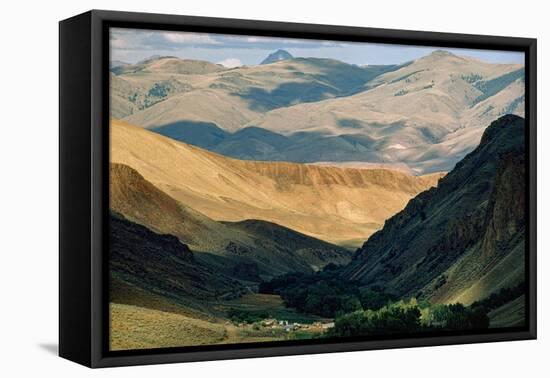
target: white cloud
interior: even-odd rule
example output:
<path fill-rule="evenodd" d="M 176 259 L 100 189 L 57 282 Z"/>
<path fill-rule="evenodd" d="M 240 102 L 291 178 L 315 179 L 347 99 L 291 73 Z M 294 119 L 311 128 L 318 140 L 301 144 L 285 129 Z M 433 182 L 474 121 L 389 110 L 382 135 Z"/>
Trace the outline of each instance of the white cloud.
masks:
<path fill-rule="evenodd" d="M 239 59 L 235 58 L 227 58 L 217 63 L 223 65 L 224 67 L 231 68 L 238 67 L 243 65 L 241 61 Z"/>
<path fill-rule="evenodd" d="M 112 39 L 111 37 L 110 44 L 111 48 L 118 49 L 125 49 L 127 48 L 127 44 L 125 40 L 121 38 L 119 38 L 113 37 Z"/>
<path fill-rule="evenodd" d="M 206 34 L 202 34 L 183 32 L 163 32 L 162 35 L 166 41 L 178 44 L 217 44 L 218 42 L 213 39 L 210 35 Z"/>
<path fill-rule="evenodd" d="M 351 45 L 343 42 L 335 41 L 322 41 L 321 44 L 322 46 L 327 47 L 347 47 Z"/>
<path fill-rule="evenodd" d="M 265 39 L 257 37 L 247 37 L 246 40 L 247 42 L 252 43 L 262 42 L 264 39 L 265 41 Z"/>

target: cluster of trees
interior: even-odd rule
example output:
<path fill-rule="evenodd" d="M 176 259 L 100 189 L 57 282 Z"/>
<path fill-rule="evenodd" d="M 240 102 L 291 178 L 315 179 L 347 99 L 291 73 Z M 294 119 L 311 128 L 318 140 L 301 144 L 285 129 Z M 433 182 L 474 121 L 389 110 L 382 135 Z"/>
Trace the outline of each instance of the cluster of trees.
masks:
<path fill-rule="evenodd" d="M 442 305 L 443 304 L 430 306 L 424 319 L 423 324 L 427 329 L 458 330 L 467 330 L 484 329 L 489 327 L 489 319 L 485 311 L 480 307 L 467 307 L 457 302 L 456 304 Z"/>
<path fill-rule="evenodd" d="M 292 307 L 301 312 L 331 318 L 341 314 L 349 313 L 359 310 L 366 309 L 377 310 L 395 300 L 395 296 L 385 293 L 380 290 L 360 288 L 357 282 L 350 281 L 341 279 L 333 268 L 329 266 L 322 271 L 314 274 L 292 273 L 277 277 L 271 281 L 260 284 L 259 292 L 267 294 L 279 294 L 287 307 Z"/>
<path fill-rule="evenodd" d="M 328 332 L 328 336 L 339 337 L 414 333 L 439 330 L 443 331 L 484 329 L 489 327 L 488 312 L 515 298 L 524 293 L 524 285 L 501 290 L 485 299 L 468 306 L 460 304 L 432 305 L 427 302 L 419 303 L 415 298 L 405 301 L 376 287 L 365 288 L 360 286 L 358 282 L 344 280 L 339 277 L 337 269 L 329 266 L 322 271 L 314 274 L 292 273 L 277 277 L 268 282 L 263 282 L 259 288 L 260 293 L 271 294 L 279 294 L 287 306 L 302 312 L 335 319 L 335 326 Z"/>
<path fill-rule="evenodd" d="M 421 327 L 420 319 L 421 313 L 418 307 L 402 307 L 393 305 L 389 305 L 377 310 L 361 310 L 340 316 L 335 319 L 335 326 L 329 330 L 327 336 L 340 337 L 367 336 L 412 333 L 417 332 Z"/>
<path fill-rule="evenodd" d="M 429 306 L 425 304 L 420 306 L 414 298 L 407 302 L 401 301 L 387 305 L 377 310 L 359 310 L 336 317 L 334 328 L 330 329 L 327 336 L 340 337 L 363 336 L 370 336 L 414 333 L 430 331 L 442 331 L 484 329 L 489 327 L 489 320 L 485 312 L 480 308 L 472 308 L 459 304 Z"/>

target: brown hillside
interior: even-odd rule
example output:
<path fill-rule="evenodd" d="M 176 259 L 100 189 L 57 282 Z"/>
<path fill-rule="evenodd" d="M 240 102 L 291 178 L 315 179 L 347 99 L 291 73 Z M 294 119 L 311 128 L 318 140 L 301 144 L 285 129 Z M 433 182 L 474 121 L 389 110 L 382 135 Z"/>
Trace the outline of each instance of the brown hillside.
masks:
<path fill-rule="evenodd" d="M 146 180 L 176 200 L 214 220 L 231 221 L 254 219 L 269 221 L 317 238 L 338 243 L 364 239 L 382 226 L 385 219 L 402 209 L 412 197 L 436 184 L 440 174 L 417 177 L 396 171 L 381 169 L 360 169 L 278 162 L 260 162 L 236 160 L 212 153 L 199 148 L 169 139 L 144 129 L 114 119 L 111 123 L 111 162 L 128 165 L 139 172 Z M 167 207 L 173 210 L 170 204 L 162 203 Z"/>

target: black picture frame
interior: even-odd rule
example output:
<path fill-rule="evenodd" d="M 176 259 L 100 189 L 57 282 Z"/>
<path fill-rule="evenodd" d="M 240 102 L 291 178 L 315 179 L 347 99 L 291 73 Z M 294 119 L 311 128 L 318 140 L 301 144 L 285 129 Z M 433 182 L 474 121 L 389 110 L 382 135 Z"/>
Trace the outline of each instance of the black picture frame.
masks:
<path fill-rule="evenodd" d="M 60 22 L 59 45 L 59 155 L 60 215 L 59 238 L 59 356 L 90 367 L 101 367 L 305 354 L 488 342 L 535 339 L 537 327 L 536 306 L 536 61 L 536 39 L 336 26 L 153 14 L 93 10 Z M 287 342 L 177 348 L 113 352 L 108 351 L 108 274 L 106 254 L 108 243 L 108 205 L 109 119 L 109 27 L 120 27 L 314 39 L 482 49 L 520 51 L 525 53 L 526 94 L 527 194 L 526 284 L 527 288 L 526 327 L 497 332 L 446 334 L 413 337 L 389 337 L 367 340 L 361 339 L 300 343 Z"/>

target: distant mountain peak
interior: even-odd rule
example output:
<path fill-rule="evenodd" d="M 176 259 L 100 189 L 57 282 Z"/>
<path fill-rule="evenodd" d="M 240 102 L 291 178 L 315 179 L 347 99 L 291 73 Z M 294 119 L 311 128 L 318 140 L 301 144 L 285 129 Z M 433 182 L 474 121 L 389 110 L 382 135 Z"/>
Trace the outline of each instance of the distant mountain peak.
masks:
<path fill-rule="evenodd" d="M 465 59 L 448 51 L 440 49 L 434 51 L 429 54 L 424 56 L 419 59 L 421 61 L 427 60 L 430 61 L 444 59 L 457 59 L 461 60 Z"/>
<path fill-rule="evenodd" d="M 281 49 L 278 49 L 278 50 L 268 55 L 260 64 L 263 65 L 277 62 L 279 61 L 292 59 L 293 57 L 290 53 L 285 50 Z"/>

